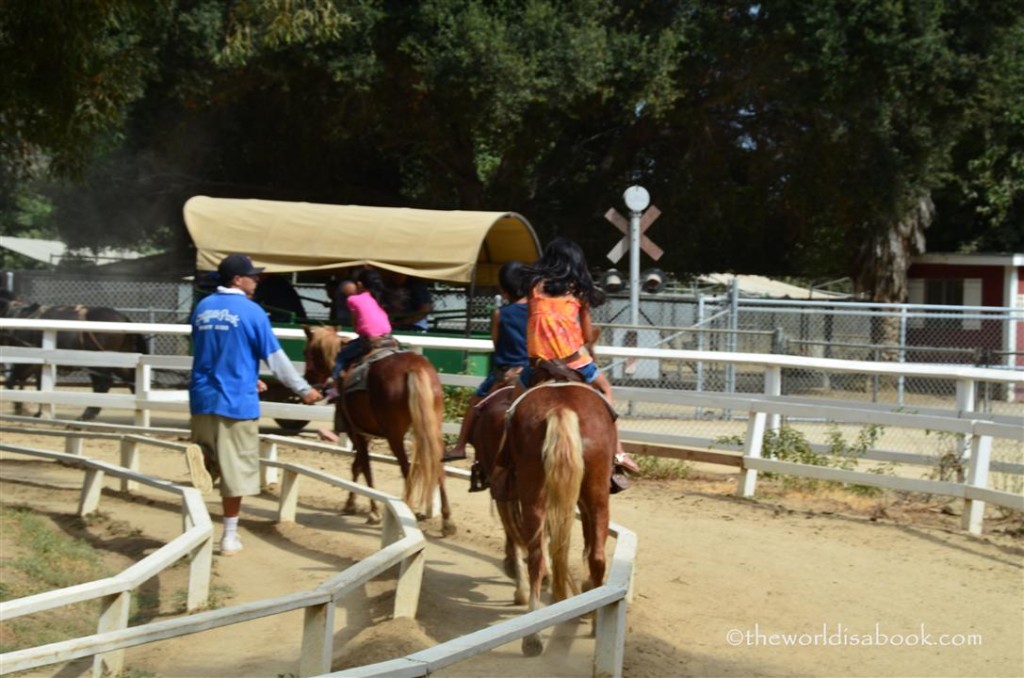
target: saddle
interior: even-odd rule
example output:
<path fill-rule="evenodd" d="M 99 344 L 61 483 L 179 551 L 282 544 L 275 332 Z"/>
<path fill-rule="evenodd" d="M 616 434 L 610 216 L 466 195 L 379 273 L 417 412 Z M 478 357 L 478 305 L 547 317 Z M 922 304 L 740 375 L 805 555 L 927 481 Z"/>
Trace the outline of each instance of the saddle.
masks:
<path fill-rule="evenodd" d="M 564 361 L 538 361 L 534 368 L 535 374 L 539 363 L 563 363 L 562 367 L 575 375 L 576 379 L 546 379 L 538 382 L 532 378 L 530 388 L 519 394 L 508 408 L 505 418 L 505 427 L 495 460 L 495 464 L 489 481 L 492 497 L 495 501 L 518 501 L 518 493 L 515 464 L 507 449 L 506 442 L 509 422 L 517 406 L 529 391 L 539 386 L 549 387 L 592 388 L 584 382 L 576 371 L 564 366 Z M 622 475 L 619 472 L 613 476 L 613 493 L 628 487 L 628 480 L 623 477 L 616 479 L 615 475 Z M 602 398 L 614 420 L 618 416 L 613 407 L 597 389 L 593 389 Z M 555 370 L 562 369 L 556 364 Z M 620 485 L 616 488 L 617 480 Z M 550 370 L 545 373 L 551 375 Z M 477 407 L 483 404 L 483 400 Z"/>
<path fill-rule="evenodd" d="M 335 430 L 342 431 L 351 431 L 355 429 L 351 424 L 344 395 L 351 393 L 368 390 L 368 380 L 369 370 L 373 363 L 392 355 L 404 352 L 399 342 L 391 336 L 377 338 L 374 342 L 367 342 L 370 346 L 370 350 L 350 366 L 338 385 L 337 394 L 334 400 L 340 400 L 342 406 L 336 409 L 335 418 Z"/>
<path fill-rule="evenodd" d="M 583 383 L 583 378 L 578 371 L 569 367 L 569 363 L 578 358 L 578 353 L 566 358 L 544 359 L 531 359 L 531 377 L 528 386 L 532 387 L 547 382 L 574 382 Z"/>
<path fill-rule="evenodd" d="M 339 394 L 354 392 L 367 389 L 367 378 L 370 366 L 375 362 L 394 354 L 402 352 L 400 344 L 394 337 L 387 336 L 378 338 L 372 342 L 360 339 L 369 345 L 369 352 L 360 357 L 356 362 L 351 365 L 343 379 L 339 389 Z"/>

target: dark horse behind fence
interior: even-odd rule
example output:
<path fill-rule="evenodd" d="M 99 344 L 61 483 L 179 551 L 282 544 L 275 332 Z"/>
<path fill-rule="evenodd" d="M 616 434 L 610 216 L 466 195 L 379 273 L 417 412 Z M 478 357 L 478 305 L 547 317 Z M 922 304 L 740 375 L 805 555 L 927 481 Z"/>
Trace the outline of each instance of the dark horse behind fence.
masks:
<path fill-rule="evenodd" d="M 106 322 L 131 322 L 122 313 L 110 308 L 78 305 L 70 306 L 53 306 L 21 302 L 4 291 L 0 296 L 0 317 L 54 320 L 80 320 Z M 94 332 L 84 330 L 58 332 L 56 345 L 57 349 L 148 353 L 143 335 L 123 332 Z M 127 368 L 88 368 L 89 375 L 94 393 L 107 393 L 115 383 L 123 383 L 134 392 L 134 370 Z M 0 334 L 0 344 L 12 346 L 42 347 L 42 332 L 37 330 L 5 329 Z M 38 384 L 41 371 L 40 366 L 27 364 L 14 364 L 7 375 L 6 388 L 23 388 L 34 377 Z M 82 420 L 93 420 L 100 412 L 100 407 L 90 406 L 81 415 Z M 16 403 L 16 411 L 21 412 L 21 403 Z"/>

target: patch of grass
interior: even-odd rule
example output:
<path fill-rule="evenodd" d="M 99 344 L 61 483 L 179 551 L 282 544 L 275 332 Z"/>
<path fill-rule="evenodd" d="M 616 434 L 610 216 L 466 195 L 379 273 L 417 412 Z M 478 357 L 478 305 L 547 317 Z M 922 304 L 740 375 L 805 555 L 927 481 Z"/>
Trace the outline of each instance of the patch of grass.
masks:
<path fill-rule="evenodd" d="M 860 458 L 877 443 L 884 430 L 882 426 L 872 425 L 862 427 L 854 441 L 847 441 L 836 425 L 830 425 L 827 435 L 829 451 L 822 453 L 815 451 L 803 433 L 789 426 L 783 426 L 776 430 L 769 430 L 764 433 L 761 457 L 799 464 L 830 467 L 847 470 L 855 469 Z M 853 494 L 864 496 L 876 496 L 882 493 L 882 488 L 866 485 L 852 485 L 803 477 L 764 472 L 763 477 L 779 479 L 785 488 L 812 492 L 827 487 L 842 487 Z M 715 439 L 718 444 L 744 444 L 744 440 L 740 435 Z M 885 464 L 869 472 L 880 474 L 893 473 L 895 464 Z"/>
<path fill-rule="evenodd" d="M 149 671 L 131 667 L 126 667 L 118 676 L 118 678 L 156 678 L 156 674 Z"/>
<path fill-rule="evenodd" d="M 938 458 L 935 466 L 929 475 L 930 478 L 936 480 L 963 483 L 966 476 L 966 467 L 963 457 L 963 452 L 960 448 L 960 439 L 957 434 L 946 431 L 935 432 L 927 429 L 925 435 L 935 435 L 937 439 Z"/>
<path fill-rule="evenodd" d="M 648 455 L 638 455 L 634 458 L 640 469 L 640 477 L 645 479 L 666 480 L 679 480 L 687 478 L 692 471 L 692 467 L 688 462 L 672 459 L 665 459 Z"/>
<path fill-rule="evenodd" d="M 461 422 L 465 415 L 470 399 L 475 391 L 475 389 L 470 387 L 448 386 L 443 386 L 444 420 L 449 422 L 454 421 Z M 445 445 L 454 444 L 457 436 L 450 434 L 444 434 Z"/>
<path fill-rule="evenodd" d="M 0 591 L 3 600 L 10 600 L 103 578 L 115 574 L 105 567 L 98 553 L 85 541 L 64 533 L 44 517 L 24 508 L 2 507 L 0 513 L 4 547 L 2 557 L 4 583 Z M 0 651 L 5 652 L 69 639 L 94 633 L 99 611 L 98 600 L 81 603 L 13 619 L 6 622 Z"/>
<path fill-rule="evenodd" d="M 235 595 L 235 591 L 229 586 L 223 584 L 211 583 L 208 594 L 207 600 L 206 609 L 211 610 L 221 608 L 228 604 L 231 598 Z M 187 607 L 188 593 L 187 589 L 182 589 L 174 593 L 174 600 L 175 606 L 179 612 L 187 612 Z"/>
<path fill-rule="evenodd" d="M 4 531 L 22 548 L 22 552 L 10 559 L 5 559 L 5 568 L 13 568 L 27 577 L 26 589 L 13 594 L 18 597 L 81 583 L 108 576 L 96 551 L 87 543 L 56 530 L 50 522 L 38 515 L 22 508 L 3 508 L 1 513 Z"/>

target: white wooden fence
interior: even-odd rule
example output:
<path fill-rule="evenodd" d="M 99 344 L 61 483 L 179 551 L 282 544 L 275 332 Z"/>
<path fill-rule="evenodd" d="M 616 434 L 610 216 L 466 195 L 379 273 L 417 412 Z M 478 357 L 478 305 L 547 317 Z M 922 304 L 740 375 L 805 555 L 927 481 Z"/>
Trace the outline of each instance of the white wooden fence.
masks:
<path fill-rule="evenodd" d="M 423 676 L 552 626 L 596 612 L 594 676 L 622 676 L 626 629 L 626 605 L 630 601 L 636 546 L 636 534 L 614 523 L 609 527 L 616 542 L 606 583 L 586 593 L 397 660 L 330 674 L 330 663 L 334 653 L 334 610 L 338 601 L 396 565 L 400 565 L 393 616 L 415 618 L 425 561 L 425 541 L 411 511 L 397 498 L 310 468 L 277 460 L 278 444 L 351 456 L 352 451 L 337 446 L 272 435 L 263 435 L 261 468 L 282 471 L 277 522 L 294 522 L 298 504 L 300 475 L 385 503 L 381 550 L 311 590 L 128 628 L 128 613 L 131 591 L 184 555 L 177 539 L 117 577 L 6 602 L 0 605 L 2 619 L 105 596 L 115 596 L 117 616 L 107 612 L 105 603 L 96 635 L 0 654 L 0 675 L 94 655 L 94 677 L 115 674 L 123 668 L 123 649 L 305 608 L 298 675 L 393 676 Z M 199 492 L 147 477 L 140 473 L 81 457 L 0 443 L 0 450 L 62 461 L 184 494 L 193 510 L 201 509 L 203 533 L 186 532 L 186 546 L 202 536 L 202 544 L 192 553 L 194 585 L 189 588 L 189 611 L 206 600 L 211 562 L 211 525 Z M 63 435 L 70 441 L 64 446 L 81 450 L 82 439 L 124 436 L 142 443 L 175 444 L 131 433 L 136 427 L 63 422 L 64 429 L 32 430 L 33 435 Z M 102 472 L 85 474 L 80 511 L 82 515 L 97 509 L 102 481 Z M 373 454 L 374 462 L 396 464 L 394 457 Z M 466 477 L 468 472 L 449 468 L 448 474 Z M 134 454 L 136 465 L 145 460 Z"/>
<path fill-rule="evenodd" d="M 84 471 L 77 515 L 84 516 L 98 510 L 106 474 L 178 496 L 181 501 L 184 526 L 182 534 L 122 572 L 112 577 L 11 600 L 0 603 L 0 619 L 6 622 L 17 617 L 91 600 L 100 601 L 97 635 L 115 633 L 127 627 L 133 592 L 153 577 L 185 558 L 190 562 L 187 609 L 193 610 L 205 605 L 208 597 L 212 556 L 213 527 L 201 494 L 197 489 L 177 485 L 100 461 L 71 454 L 33 449 L 0 442 L 0 450 L 52 460 Z M 94 655 L 93 675 L 104 676 L 104 670 L 116 675 L 123 669 L 123 652 L 118 652 L 116 647 L 94 647 L 83 653 L 75 653 L 76 640 L 0 655 L 0 675 L 84 656 Z"/>
<path fill-rule="evenodd" d="M 295 522 L 300 475 L 369 497 L 385 505 L 381 550 L 309 590 L 136 626 L 127 627 L 132 591 L 185 556 L 191 560 L 188 610 L 195 610 L 207 601 L 212 554 L 212 525 L 199 491 L 84 457 L 0 443 L 0 450 L 68 463 L 85 469 L 79 512 L 82 516 L 98 509 L 105 473 L 182 495 L 186 519 L 186 532 L 115 577 L 0 603 L 0 619 L 7 619 L 97 598 L 102 602 L 97 634 L 0 654 L 0 675 L 94 655 L 93 676 L 117 675 L 123 667 L 123 649 L 301 609 L 305 611 L 298 672 L 301 677 L 329 673 L 334 652 L 334 611 L 339 601 L 399 565 L 393 616 L 415 618 L 425 562 L 425 539 L 411 510 L 396 497 L 296 464 L 261 460 L 283 472 L 277 522 Z M 75 438 L 101 436 L 97 432 L 70 430 L 66 433 Z"/>
<path fill-rule="evenodd" d="M 754 366 L 764 371 L 764 394 L 752 395 L 631 388 L 615 388 L 617 403 L 625 400 L 723 408 L 747 414 L 748 422 L 744 444 L 731 456 L 707 450 L 726 447 L 711 439 L 672 434 L 655 434 L 622 426 L 620 433 L 627 448 L 661 456 L 699 459 L 734 465 L 741 469 L 737 492 L 744 496 L 754 495 L 758 471 L 763 471 L 961 498 L 965 501 L 963 527 L 973 533 L 981 532 L 985 502 L 1024 511 L 1024 495 L 989 488 L 989 469 L 997 467 L 1004 472 L 1020 473 L 1024 459 L 993 464 L 991 454 L 994 439 L 1019 446 L 1024 442 L 1024 417 L 976 413 L 973 408 L 979 384 L 992 383 L 1016 387 L 1024 383 L 1024 372 L 953 365 L 865 362 L 795 356 L 598 346 L 599 355 L 612 358 L 647 359 Z M 189 325 L 0 319 L 0 330 L 31 329 L 43 332 L 43 348 L 0 347 L 0 362 L 40 364 L 42 368 L 41 392 L 0 390 L 6 400 L 38 403 L 51 418 L 56 405 L 119 407 L 134 410 L 137 425 L 148 426 L 151 411 L 187 412 L 187 394 L 182 391 L 165 392 L 153 389 L 152 370 L 189 370 L 190 357 L 55 350 L 57 331 L 131 331 L 144 334 L 189 335 Z M 958 436 L 968 471 L 964 483 L 905 478 L 767 459 L 762 456 L 764 431 L 778 429 L 784 417 L 826 419 L 839 422 L 913 428 Z M 790 368 L 846 373 L 952 380 L 957 384 L 954 409 L 914 408 L 794 398 L 781 395 L 782 370 Z M 95 394 L 55 391 L 57 365 L 99 367 L 128 367 L 136 369 L 135 394 Z M 263 402 L 263 416 L 332 422 L 333 408 L 323 405 L 311 406 Z M 435 347 L 481 352 L 492 351 L 491 341 L 408 335 L 402 339 L 415 349 Z M 914 463 L 910 455 L 872 449 L 864 458 Z M 443 384 L 469 386 L 480 382 L 479 377 L 442 374 Z M 274 332 L 281 339 L 303 339 L 302 330 L 279 329 Z M 445 423 L 446 432 L 457 431 L 457 423 Z"/>

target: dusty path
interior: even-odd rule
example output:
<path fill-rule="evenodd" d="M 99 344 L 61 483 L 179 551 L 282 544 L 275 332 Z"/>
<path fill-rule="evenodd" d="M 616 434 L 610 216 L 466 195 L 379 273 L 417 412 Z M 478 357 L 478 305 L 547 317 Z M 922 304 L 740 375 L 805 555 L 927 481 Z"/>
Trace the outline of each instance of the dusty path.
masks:
<path fill-rule="evenodd" d="M 956 529 L 957 519 L 938 513 L 938 507 L 846 505 L 822 496 L 787 496 L 751 501 L 732 498 L 733 477 L 718 473 L 677 481 L 641 481 L 613 499 L 613 520 L 637 532 L 639 541 L 635 599 L 629 610 L 625 676 L 1024 676 L 1024 550 L 1020 539 L 998 531 L 1014 524 L 986 520 L 987 536 L 972 538 Z M 459 534 L 441 539 L 438 520 L 424 525 L 430 541 L 418 623 L 388 621 L 394 579 L 376 581 L 337 611 L 337 667 L 371 663 L 450 639 L 522 612 L 511 604 L 512 584 L 500 573 L 501 533 L 484 493 L 470 495 L 459 481 L 450 481 Z M 245 549 L 238 557 L 215 557 L 214 594 L 229 605 L 308 587 L 371 552 L 380 537 L 360 516 L 338 516 L 344 496 L 312 481 L 302 487 L 298 524 L 274 526 L 275 497 L 272 493 L 245 502 L 241 527 Z M 287 676 L 295 673 L 301 615 L 293 614 L 130 650 L 128 666 L 155 676 Z M 589 676 L 592 645 L 586 624 L 562 632 L 572 641 L 536 659 L 523 659 L 516 643 L 443 671 L 449 676 Z M 3 455 L 0 496 L 4 505 L 28 505 L 50 513 L 72 513 L 77 499 L 70 469 Z M 111 539 L 103 548 L 139 552 L 139 540 L 153 548 L 181 528 L 177 510 L 154 498 L 133 499 L 111 492 L 100 507 L 114 521 L 126 521 L 140 531 L 131 538 Z M 146 447 L 143 471 L 184 483 L 187 477 L 181 455 Z M 281 449 L 282 458 L 348 478 L 348 460 L 329 454 Z M 170 615 L 183 585 L 180 573 L 163 577 L 153 592 Z M 53 438 L 23 438 L 7 427 L 3 440 L 58 450 Z M 116 462 L 116 444 L 88 443 L 85 454 Z M 397 479 L 391 467 L 376 465 L 381 489 L 397 491 Z M 83 676 L 84 665 L 34 675 Z M 211 495 L 207 507 L 219 524 L 219 501 Z"/>

